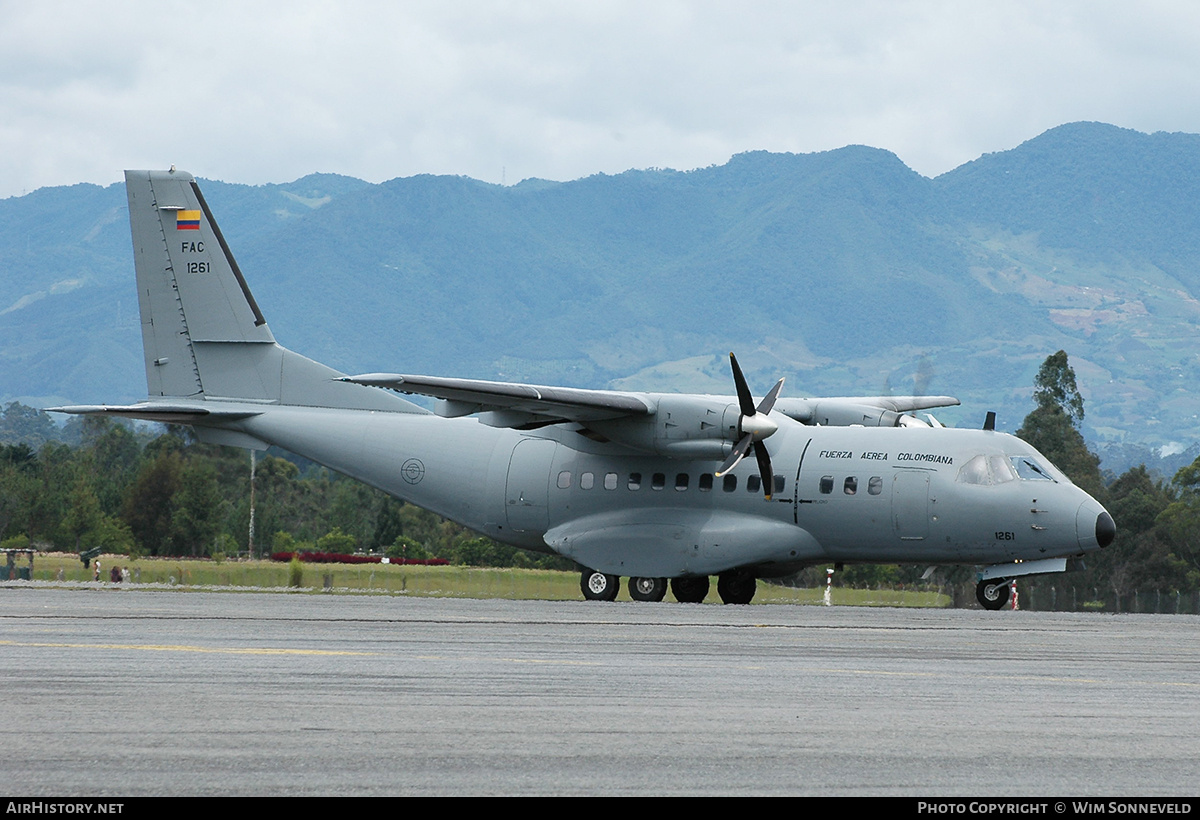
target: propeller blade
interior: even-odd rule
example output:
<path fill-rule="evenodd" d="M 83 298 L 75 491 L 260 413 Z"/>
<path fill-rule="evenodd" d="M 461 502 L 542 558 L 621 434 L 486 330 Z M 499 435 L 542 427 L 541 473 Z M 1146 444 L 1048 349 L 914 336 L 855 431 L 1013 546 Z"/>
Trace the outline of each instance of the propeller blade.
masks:
<path fill-rule="evenodd" d="M 781 391 L 785 378 L 781 378 L 758 405 L 757 412 L 763 414 L 769 414 L 771 411 Z"/>
<path fill-rule="evenodd" d="M 730 455 L 715 473 L 715 477 L 720 477 L 734 469 L 746 455 L 752 443 L 753 438 L 751 434 L 745 434 L 734 447 Z"/>
<path fill-rule="evenodd" d="M 740 410 L 742 415 L 747 417 L 755 415 L 756 411 L 750 391 L 741 369 L 736 359 L 735 355 L 731 352 L 730 354 L 731 366 L 739 403 Z"/>
<path fill-rule="evenodd" d="M 764 397 L 756 408 L 749 388 L 735 355 L 731 351 L 730 360 L 740 411 L 738 430 L 741 436 L 730 455 L 715 474 L 717 478 L 734 469 L 752 448 L 757 460 L 765 498 L 768 502 L 772 499 L 774 482 L 773 471 L 769 453 L 763 441 L 779 429 L 776 422 L 768 418 L 782 390 L 784 379 L 780 379 Z"/>
<path fill-rule="evenodd" d="M 773 478 L 773 472 L 769 454 L 764 444 L 760 442 L 753 444 L 758 463 L 763 486 L 765 499 L 769 501 L 772 499 L 774 481 Z"/>

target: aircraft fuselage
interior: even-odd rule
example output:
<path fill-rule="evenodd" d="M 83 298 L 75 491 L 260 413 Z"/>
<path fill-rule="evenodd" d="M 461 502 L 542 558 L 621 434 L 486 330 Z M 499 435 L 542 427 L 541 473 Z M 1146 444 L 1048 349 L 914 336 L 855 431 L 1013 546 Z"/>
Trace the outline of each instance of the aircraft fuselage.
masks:
<path fill-rule="evenodd" d="M 575 431 L 553 428 L 527 433 L 490 427 L 472 419 L 372 411 L 275 407 L 241 423 L 244 432 L 313 459 L 505 543 L 540 551 L 557 551 L 599 571 L 619 575 L 662 577 L 711 574 L 750 564 L 762 575 L 779 574 L 801 565 L 830 561 L 896 563 L 994 563 L 1074 555 L 1100 548 L 1095 525 L 1104 508 L 1059 473 L 1029 445 L 1004 433 L 944 428 L 809 427 L 784 419 L 772 442 L 776 486 L 772 500 L 766 500 L 751 465 L 714 478 L 712 460 L 687 460 L 640 454 L 621 446 L 591 441 Z M 1018 475 L 1013 459 L 1030 459 L 1044 470 Z M 982 476 L 964 473 L 964 465 L 982 459 Z"/>

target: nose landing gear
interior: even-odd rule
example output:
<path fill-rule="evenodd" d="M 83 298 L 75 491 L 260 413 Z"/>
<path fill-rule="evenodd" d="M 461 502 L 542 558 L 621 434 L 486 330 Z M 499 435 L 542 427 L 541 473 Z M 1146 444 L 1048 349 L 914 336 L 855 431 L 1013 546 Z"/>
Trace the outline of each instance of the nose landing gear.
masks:
<path fill-rule="evenodd" d="M 989 610 L 1000 610 L 1010 599 L 1010 580 L 1001 578 L 985 580 L 978 583 L 976 591 L 977 599 L 982 607 Z"/>

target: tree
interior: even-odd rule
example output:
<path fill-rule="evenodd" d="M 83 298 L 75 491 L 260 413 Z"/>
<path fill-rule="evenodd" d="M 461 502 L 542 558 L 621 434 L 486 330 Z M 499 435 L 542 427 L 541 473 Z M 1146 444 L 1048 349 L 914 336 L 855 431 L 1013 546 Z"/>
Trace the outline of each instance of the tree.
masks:
<path fill-rule="evenodd" d="M 36 409 L 14 401 L 7 404 L 0 414 L 0 441 L 7 443 L 26 443 L 38 448 L 47 441 L 58 437 L 58 428 L 51 416 L 45 411 Z"/>
<path fill-rule="evenodd" d="M 1077 388 L 1075 376 L 1065 351 L 1060 350 L 1046 359 L 1035 378 L 1034 400 L 1037 406 L 1025 419 L 1016 435 L 1032 445 L 1058 467 L 1076 484 L 1096 498 L 1104 492 L 1099 467 L 1100 459 L 1089 450 L 1077 426 L 1084 418 L 1084 401 Z"/>
<path fill-rule="evenodd" d="M 1064 350 L 1060 350 L 1047 358 L 1040 368 L 1035 380 L 1035 388 L 1033 397 L 1039 409 L 1049 410 L 1062 412 L 1069 416 L 1074 425 L 1078 425 L 1084 418 L 1084 402 L 1077 388 L 1075 374 L 1068 361 L 1068 356 Z"/>
<path fill-rule="evenodd" d="M 128 525 L 138 545 L 150 555 L 172 554 L 172 500 L 181 485 L 182 460 L 178 452 L 163 447 L 158 454 L 144 464 L 139 474 L 125 495 L 123 518 Z"/>
<path fill-rule="evenodd" d="M 22 529 L 28 529 L 31 522 L 33 505 L 39 493 L 37 455 L 25 444 L 0 445 L 0 537 L 14 535 Z"/>
<path fill-rule="evenodd" d="M 99 500 L 93 490 L 87 476 L 81 471 L 73 484 L 69 499 L 69 505 L 62 526 L 73 539 L 75 551 L 80 551 L 83 538 L 98 527 L 102 517 L 102 513 Z"/>
<path fill-rule="evenodd" d="M 210 460 L 190 458 L 183 461 L 178 489 L 172 498 L 170 531 L 173 548 L 179 552 L 185 551 L 191 555 L 208 555 L 220 530 L 220 516 L 222 500 L 217 479 L 217 472 Z"/>
<path fill-rule="evenodd" d="M 1160 588 L 1195 589 L 1200 586 L 1200 458 L 1178 471 L 1172 481 L 1178 495 L 1158 514 L 1154 534 L 1156 538 L 1154 545 L 1158 548 L 1146 556 L 1135 555 L 1135 560 L 1140 559 L 1141 576 L 1145 576 L 1144 585 Z"/>
<path fill-rule="evenodd" d="M 1160 481 L 1155 481 L 1143 465 L 1130 469 L 1115 480 L 1106 491 L 1106 507 L 1118 523 L 1115 541 L 1106 549 L 1088 556 L 1081 586 L 1088 588 L 1105 589 L 1122 598 L 1141 586 L 1164 588 L 1164 576 L 1173 579 L 1165 583 L 1165 588 L 1178 588 L 1178 574 L 1167 557 L 1169 550 L 1161 535 L 1163 528 L 1157 524 L 1161 515 L 1173 501 L 1173 493 Z"/>

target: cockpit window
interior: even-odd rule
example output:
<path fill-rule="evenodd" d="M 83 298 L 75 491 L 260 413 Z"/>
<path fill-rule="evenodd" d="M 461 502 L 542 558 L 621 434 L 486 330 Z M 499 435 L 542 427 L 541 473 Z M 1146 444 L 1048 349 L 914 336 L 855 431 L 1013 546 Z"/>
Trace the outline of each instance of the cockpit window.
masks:
<path fill-rule="evenodd" d="M 981 454 L 970 459 L 961 467 L 957 479 L 959 483 L 979 485 L 997 485 L 1023 478 L 1041 480 L 1054 480 L 1047 471 L 1031 459 L 1024 457 L 1010 457 L 999 455 L 986 456 Z M 1024 468 L 1027 475 L 1023 473 L 1019 462 L 1026 463 L 1030 466 Z"/>
<path fill-rule="evenodd" d="M 959 483 L 978 485 L 989 485 L 991 482 L 986 455 L 977 455 L 966 462 L 960 469 L 957 479 Z"/>
<path fill-rule="evenodd" d="M 1022 480 L 1029 480 L 1052 481 L 1054 480 L 1048 470 L 1031 458 L 1026 456 L 1013 456 L 1009 459 L 1017 474 Z"/>
<path fill-rule="evenodd" d="M 1010 461 L 1003 456 L 991 456 L 989 460 L 992 473 L 993 482 L 998 484 L 1016 480 L 1019 476 Z"/>

